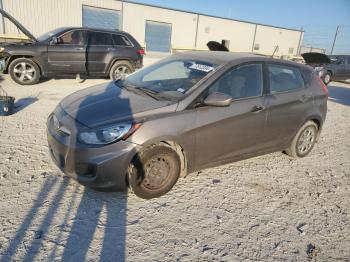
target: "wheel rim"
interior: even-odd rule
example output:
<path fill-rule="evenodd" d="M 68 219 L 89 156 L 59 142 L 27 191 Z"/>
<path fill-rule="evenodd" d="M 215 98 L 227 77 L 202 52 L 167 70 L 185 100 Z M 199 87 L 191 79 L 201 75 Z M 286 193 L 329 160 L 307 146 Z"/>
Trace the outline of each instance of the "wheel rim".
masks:
<path fill-rule="evenodd" d="M 116 80 L 120 79 L 124 79 L 129 73 L 130 75 L 130 69 L 126 66 L 122 65 L 122 66 L 117 67 L 114 72 L 114 79 Z"/>
<path fill-rule="evenodd" d="M 326 74 L 324 79 L 326 84 L 330 82 L 330 75 L 328 74 Z"/>
<path fill-rule="evenodd" d="M 314 127 L 310 126 L 311 127 L 307 127 L 301 134 L 298 141 L 297 146 L 297 151 L 299 155 L 304 155 L 308 153 L 312 148 L 314 144 L 316 137 L 316 130 Z"/>
<path fill-rule="evenodd" d="M 21 63 L 16 64 L 13 71 L 14 71 L 14 75 L 16 79 L 17 79 L 21 82 L 28 82 L 33 81 L 31 80 L 35 78 L 36 71 L 34 67 L 30 64 L 25 62 L 21 62 Z"/>
<path fill-rule="evenodd" d="M 165 155 L 159 155 L 161 156 L 156 156 L 149 160 L 146 164 L 144 168 L 144 173 L 145 175 L 142 182 L 143 187 L 144 187 L 150 190 L 156 190 L 162 188 L 167 183 L 170 176 L 171 166 L 170 162 L 169 161 L 169 157 Z"/>

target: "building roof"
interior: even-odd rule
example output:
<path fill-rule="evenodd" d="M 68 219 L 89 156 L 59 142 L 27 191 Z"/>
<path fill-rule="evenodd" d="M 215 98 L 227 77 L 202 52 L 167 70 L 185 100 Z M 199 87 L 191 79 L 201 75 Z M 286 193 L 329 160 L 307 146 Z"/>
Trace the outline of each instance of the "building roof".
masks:
<path fill-rule="evenodd" d="M 235 19 L 226 17 L 212 15 L 196 12 L 167 7 L 149 4 L 143 3 L 135 2 L 128 0 L 121 0 L 123 4 L 123 2 L 132 4 L 141 5 L 158 8 L 174 11 L 187 13 L 192 14 L 199 15 L 216 18 L 239 22 L 252 24 L 270 27 L 288 30 L 302 32 L 304 32 L 304 30 L 300 29 L 290 28 L 278 26 L 271 25 L 260 23 L 244 20 Z"/>

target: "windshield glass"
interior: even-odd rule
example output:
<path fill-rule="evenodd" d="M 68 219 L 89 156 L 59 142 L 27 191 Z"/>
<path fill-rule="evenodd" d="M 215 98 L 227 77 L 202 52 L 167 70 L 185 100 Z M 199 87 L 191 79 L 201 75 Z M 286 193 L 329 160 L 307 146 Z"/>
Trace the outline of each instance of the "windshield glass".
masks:
<path fill-rule="evenodd" d="M 39 42 L 40 41 L 41 43 L 41 41 L 45 41 L 52 37 L 52 36 L 56 35 L 65 29 L 63 28 L 58 28 L 56 29 L 44 34 L 37 38 Z"/>
<path fill-rule="evenodd" d="M 184 59 L 170 59 L 150 66 L 136 72 L 125 79 L 116 82 L 116 84 L 127 88 L 129 87 L 139 89 L 150 92 L 155 95 L 160 99 L 173 100 L 179 100 L 184 96 L 186 92 L 207 75 L 214 70 L 218 66 L 207 62 Z"/>

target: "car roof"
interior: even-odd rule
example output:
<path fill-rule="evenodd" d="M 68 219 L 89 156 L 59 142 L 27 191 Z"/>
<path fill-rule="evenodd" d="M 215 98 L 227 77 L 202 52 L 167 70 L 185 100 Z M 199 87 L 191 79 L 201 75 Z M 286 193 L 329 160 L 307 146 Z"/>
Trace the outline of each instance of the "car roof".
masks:
<path fill-rule="evenodd" d="M 273 58 L 265 55 L 257 54 L 242 52 L 235 52 L 213 51 L 188 51 L 186 52 L 180 52 L 175 54 L 175 56 L 197 60 L 201 60 L 207 62 L 220 65 L 221 64 L 227 64 L 233 62 L 237 62 L 262 61 L 278 63 L 295 66 L 301 67 L 305 67 L 305 65 L 291 61 Z"/>
<path fill-rule="evenodd" d="M 126 33 L 126 32 L 116 29 L 115 30 L 111 29 L 94 28 L 90 27 L 60 27 L 62 28 L 57 28 L 62 30 L 63 33 L 63 31 L 78 30 L 87 30 L 103 32 L 108 33 Z"/>

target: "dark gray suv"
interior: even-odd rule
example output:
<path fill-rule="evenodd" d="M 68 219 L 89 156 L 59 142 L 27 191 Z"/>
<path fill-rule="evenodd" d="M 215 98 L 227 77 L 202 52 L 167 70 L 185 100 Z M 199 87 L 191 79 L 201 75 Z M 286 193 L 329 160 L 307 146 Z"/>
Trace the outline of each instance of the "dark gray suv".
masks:
<path fill-rule="evenodd" d="M 78 91 L 62 100 L 48 119 L 47 128 L 49 150 L 53 160 L 62 171 L 82 184 L 98 189 L 108 189 L 123 190 L 129 184 L 137 196 L 145 198 L 157 197 L 169 191 L 181 176 L 198 170 L 277 151 L 284 151 L 292 157 L 304 157 L 311 151 L 320 133 L 326 117 L 328 92 L 327 88 L 317 75 L 313 68 L 305 65 L 250 54 L 207 51 L 209 52 L 187 52 L 173 55 L 155 64 L 137 71 L 124 79 Z"/>
<path fill-rule="evenodd" d="M 59 28 L 48 33 L 38 38 L 36 38 L 10 15 L 4 11 L 0 9 L 0 13 L 16 25 L 29 39 L 24 43 L 4 43 L 0 44 L 1 48 L 0 57 L 4 73 L 9 73 L 14 81 L 23 85 L 29 85 L 37 83 L 41 76 L 50 77 L 76 75 L 95 77 L 109 77 L 112 79 L 117 79 L 135 71 L 135 69 L 142 67 L 144 51 L 136 40 L 128 33 L 121 31 L 102 30 L 89 28 L 74 28 L 76 27 Z"/>

